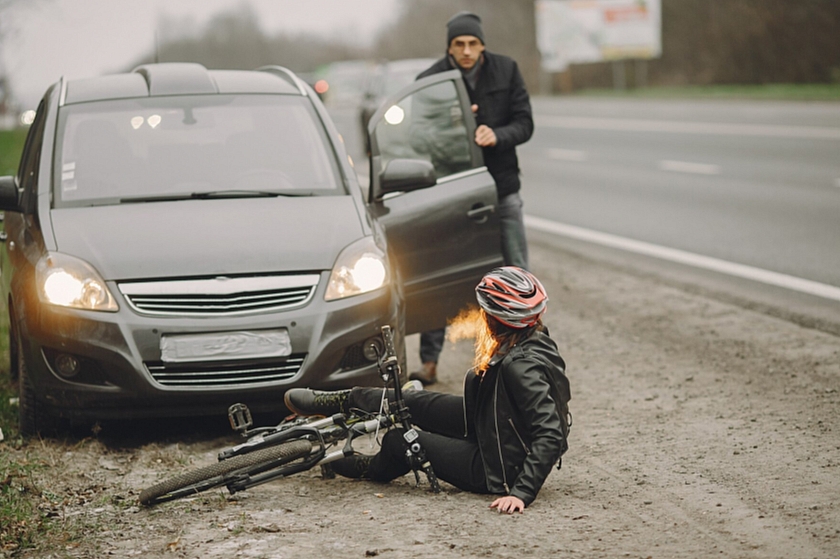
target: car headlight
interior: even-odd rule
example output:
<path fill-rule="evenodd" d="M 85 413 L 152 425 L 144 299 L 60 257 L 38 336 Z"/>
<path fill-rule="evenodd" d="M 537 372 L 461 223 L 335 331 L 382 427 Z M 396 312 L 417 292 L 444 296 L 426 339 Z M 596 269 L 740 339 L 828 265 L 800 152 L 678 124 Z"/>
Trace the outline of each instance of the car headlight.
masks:
<path fill-rule="evenodd" d="M 372 291 L 386 285 L 389 281 L 389 276 L 387 260 L 385 254 L 375 243 L 372 237 L 365 237 L 344 248 L 338 257 L 331 273 L 325 296 L 326 301 L 353 296 Z"/>
<path fill-rule="evenodd" d="M 40 299 L 44 302 L 55 305 L 90 310 L 116 312 L 119 307 L 107 287 L 106 283 L 92 266 L 83 260 L 61 253 L 51 252 L 39 260 L 36 266 L 36 280 Z"/>

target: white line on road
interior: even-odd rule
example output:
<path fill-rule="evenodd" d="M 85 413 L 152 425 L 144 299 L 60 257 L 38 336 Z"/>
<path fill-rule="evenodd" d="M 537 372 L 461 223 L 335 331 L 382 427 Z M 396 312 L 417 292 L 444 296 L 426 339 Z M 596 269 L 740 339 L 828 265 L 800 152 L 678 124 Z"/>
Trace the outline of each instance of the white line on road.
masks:
<path fill-rule="evenodd" d="M 587 157 L 586 152 L 577 150 L 564 149 L 558 148 L 552 148 L 548 150 L 548 156 L 550 159 L 566 161 L 585 161 Z"/>
<path fill-rule="evenodd" d="M 668 171 L 708 175 L 716 175 L 720 173 L 720 166 L 712 164 L 708 164 L 688 162 L 668 160 L 663 160 L 659 162 L 659 167 L 661 170 Z"/>
<path fill-rule="evenodd" d="M 753 267 L 652 244 L 553 221 L 533 216 L 525 215 L 525 225 L 540 231 L 581 240 L 678 263 L 755 281 L 840 302 L 840 288 L 817 282 Z"/>
<path fill-rule="evenodd" d="M 840 188 L 840 178 L 836 178 L 835 181 L 835 186 L 839 188 Z"/>
<path fill-rule="evenodd" d="M 545 127 L 619 131 L 726 135 L 840 140 L 840 129 L 825 127 L 746 124 L 710 123 L 683 121 L 669 121 L 629 119 L 550 116 L 543 116 L 538 119 L 538 126 Z"/>

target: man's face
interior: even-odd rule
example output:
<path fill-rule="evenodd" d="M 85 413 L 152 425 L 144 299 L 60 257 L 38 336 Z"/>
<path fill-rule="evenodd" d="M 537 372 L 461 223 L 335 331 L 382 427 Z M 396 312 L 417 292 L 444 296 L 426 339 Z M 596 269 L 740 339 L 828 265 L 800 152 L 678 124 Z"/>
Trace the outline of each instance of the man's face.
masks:
<path fill-rule="evenodd" d="M 473 68 L 480 58 L 485 49 L 484 45 L 477 37 L 469 35 L 462 35 L 452 39 L 449 47 L 448 52 L 460 67 L 466 70 Z"/>

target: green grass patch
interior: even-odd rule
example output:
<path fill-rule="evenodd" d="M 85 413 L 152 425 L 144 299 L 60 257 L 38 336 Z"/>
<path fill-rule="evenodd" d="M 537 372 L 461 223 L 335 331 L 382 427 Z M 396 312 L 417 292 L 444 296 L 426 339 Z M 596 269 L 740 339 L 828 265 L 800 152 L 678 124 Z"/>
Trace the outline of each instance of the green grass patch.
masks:
<path fill-rule="evenodd" d="M 0 555 L 13 554 L 22 550 L 35 547 L 47 530 L 46 519 L 39 509 L 41 496 L 33 477 L 35 470 L 42 466 L 29 462 L 22 450 L 24 444 L 18 431 L 18 407 L 11 399 L 18 397 L 16 387 L 11 381 L 9 372 L 8 317 L 4 304 L 0 308 L 0 426 L 4 439 L 0 444 Z M 15 174 L 25 138 L 26 130 L 0 131 L 0 176 Z"/>
<path fill-rule="evenodd" d="M 0 130 L 0 176 L 12 175 L 16 174 L 28 129 L 24 128 L 9 130 Z"/>
<path fill-rule="evenodd" d="M 651 87 L 622 90 L 608 89 L 585 89 L 575 92 L 575 96 L 620 97 L 666 99 L 732 99 L 755 100 L 816 101 L 840 101 L 840 83 L 836 84 L 789 84 L 743 85 L 689 86 L 681 87 Z"/>
<path fill-rule="evenodd" d="M 9 552 L 13 553 L 35 547 L 48 529 L 46 519 L 39 509 L 42 496 L 33 478 L 34 471 L 42 465 L 19 460 L 19 452 L 4 452 L 0 453 L 0 519 L 0 553 Z"/>
<path fill-rule="evenodd" d="M 5 445 L 20 438 L 18 423 L 17 386 L 12 383 L 9 369 L 10 361 L 9 357 L 8 314 L 3 304 L 0 308 L 0 428 L 5 439 L 0 445 Z"/>

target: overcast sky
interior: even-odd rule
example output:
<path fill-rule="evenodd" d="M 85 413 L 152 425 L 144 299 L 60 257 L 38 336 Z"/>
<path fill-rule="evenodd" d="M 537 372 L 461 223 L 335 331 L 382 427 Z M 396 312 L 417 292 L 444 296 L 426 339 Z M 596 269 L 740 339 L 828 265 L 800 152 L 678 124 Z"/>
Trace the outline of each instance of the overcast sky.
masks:
<path fill-rule="evenodd" d="M 398 0 L 244 0 L 21 0 L 2 14 L 4 29 L 11 27 L 0 52 L 16 98 L 28 105 L 36 104 L 48 86 L 63 75 L 69 79 L 87 77 L 120 70 L 153 48 L 156 26 L 162 15 L 172 18 L 192 18 L 199 27 L 215 13 L 232 9 L 243 3 L 249 3 L 258 15 L 264 32 L 270 33 L 278 31 L 307 32 L 356 38 L 364 45 L 381 26 L 393 20 L 397 16 Z"/>

